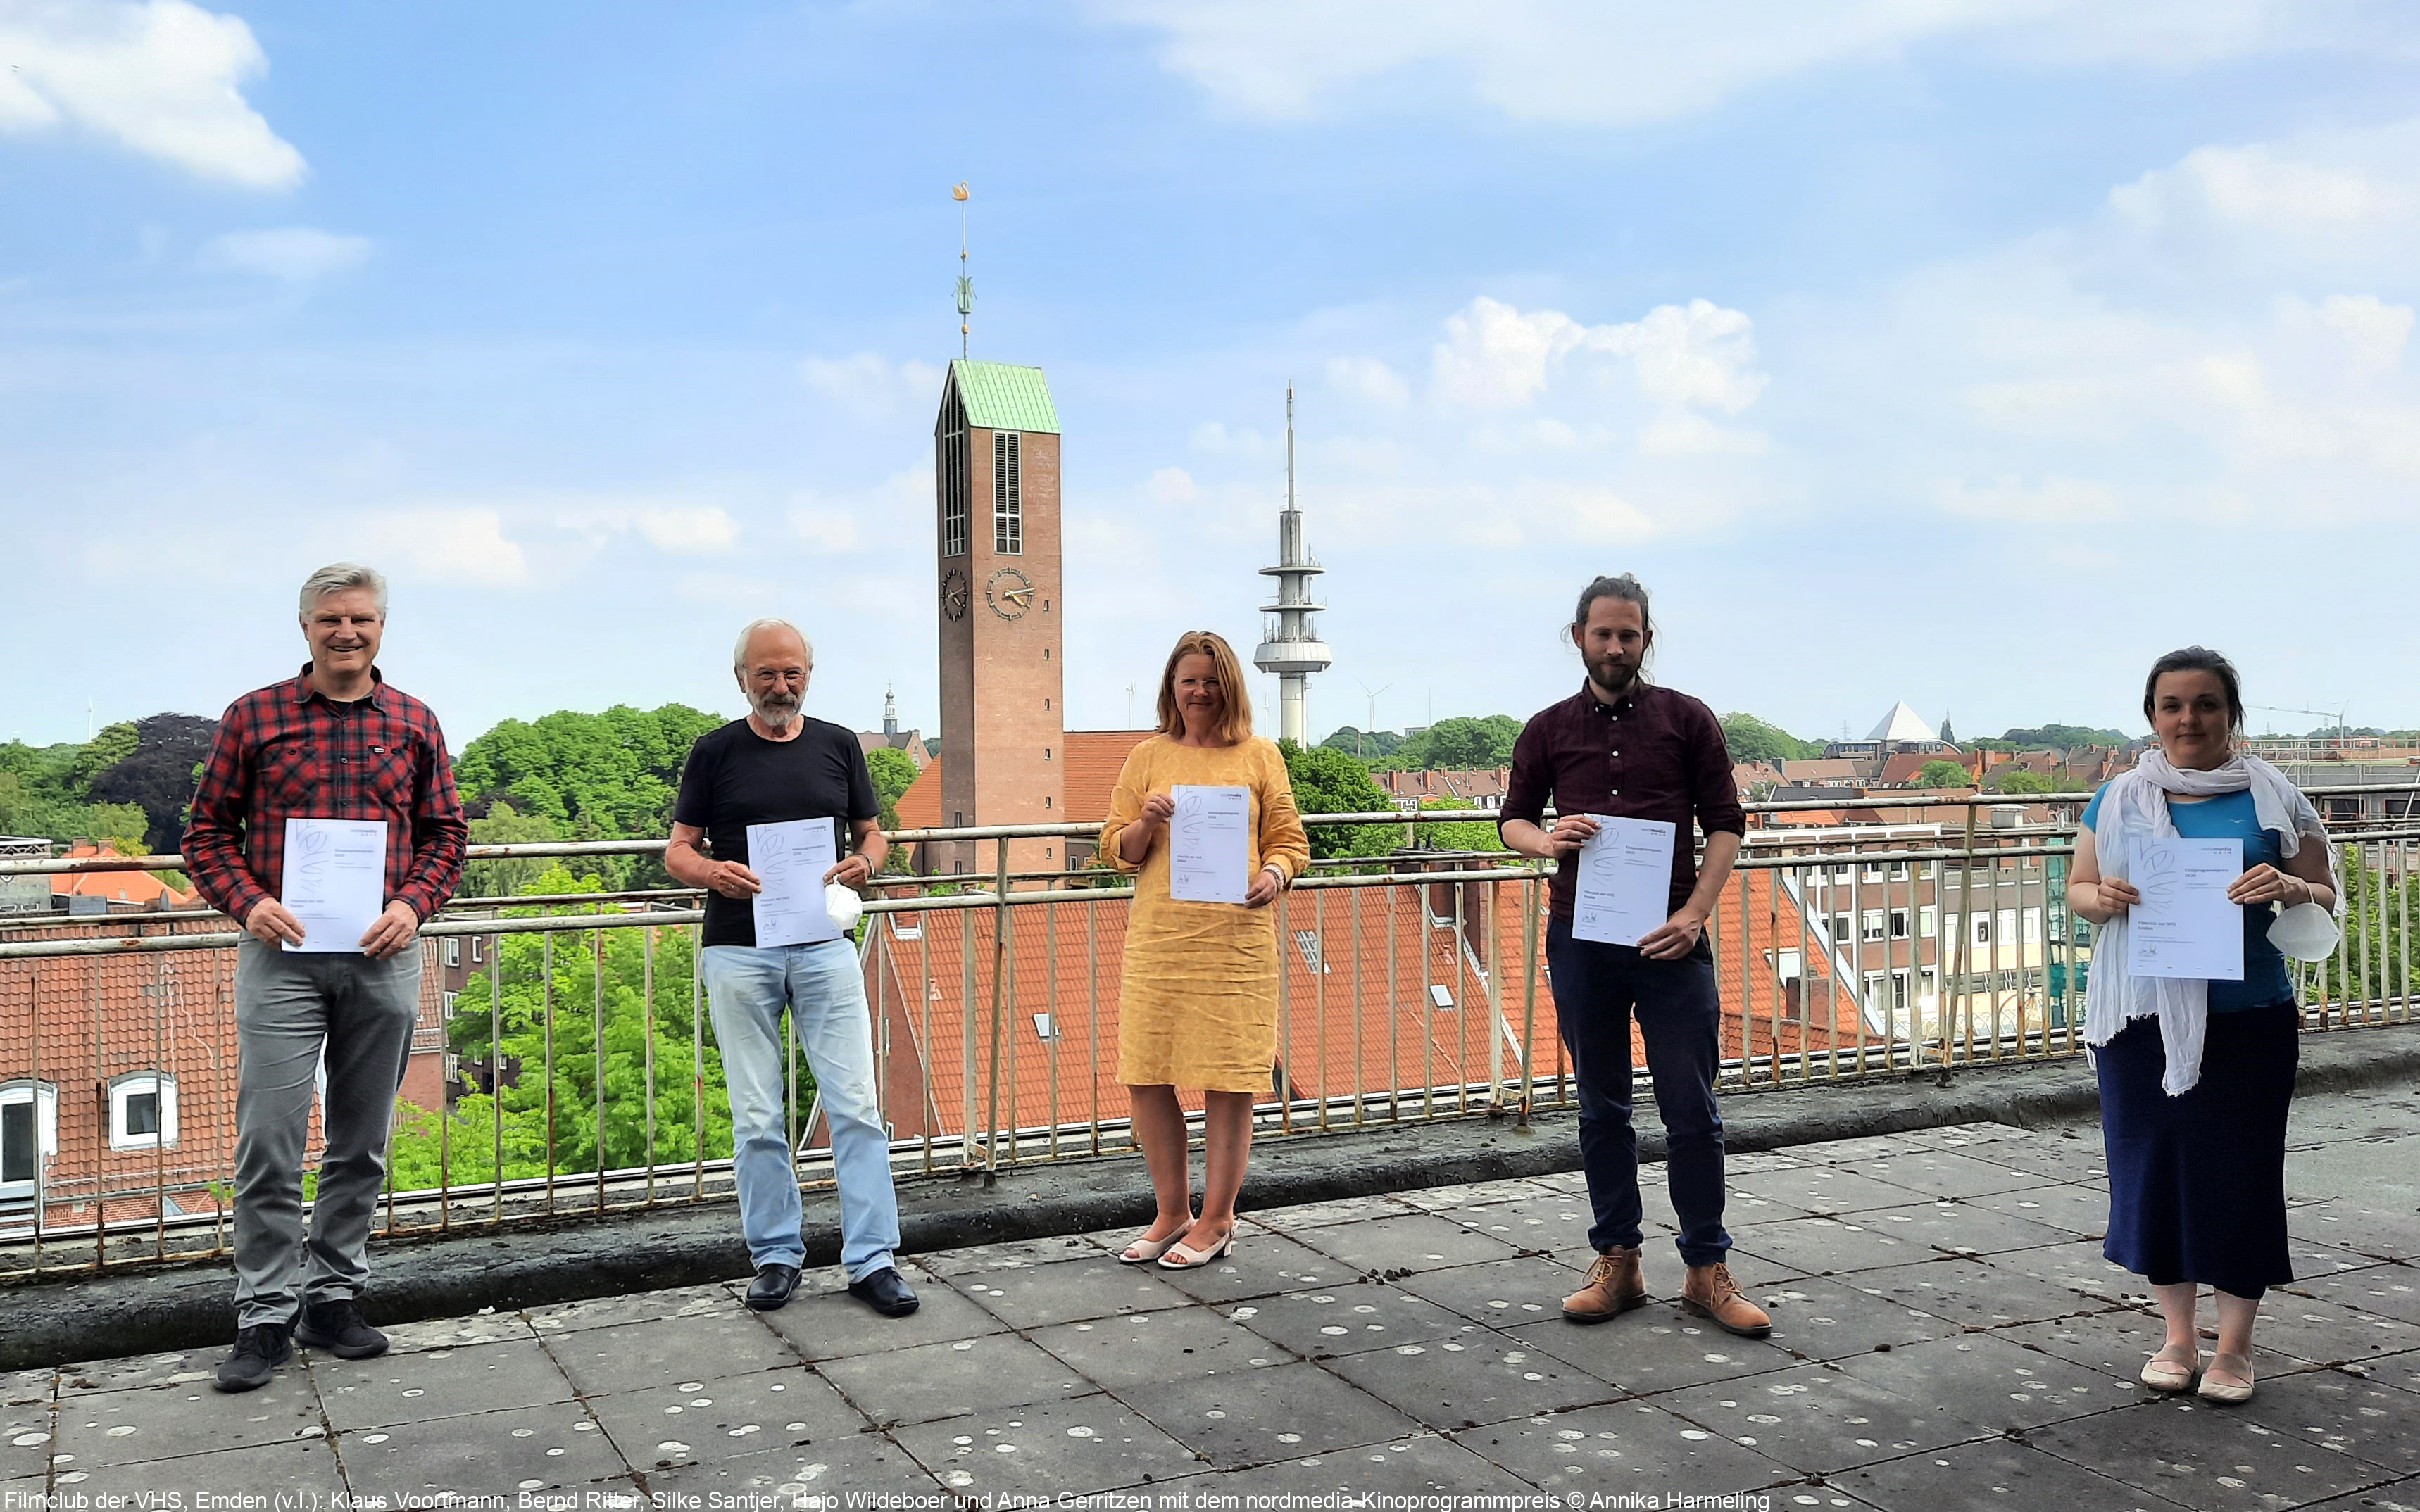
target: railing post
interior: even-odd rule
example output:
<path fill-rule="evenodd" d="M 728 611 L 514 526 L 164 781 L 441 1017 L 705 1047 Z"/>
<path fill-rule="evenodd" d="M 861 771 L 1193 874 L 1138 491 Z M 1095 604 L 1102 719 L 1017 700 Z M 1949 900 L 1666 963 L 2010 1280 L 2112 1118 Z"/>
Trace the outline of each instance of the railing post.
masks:
<path fill-rule="evenodd" d="M 1516 1127 L 1528 1131 L 1535 1091 L 1534 1058 L 1539 932 L 1536 879 L 1534 875 L 1520 885 L 1524 925 L 1524 965 L 1525 1012 L 1521 1044 L 1522 1092 Z"/>
<path fill-rule="evenodd" d="M 1000 1077 L 1001 1045 L 1004 965 L 1009 929 L 1008 896 L 1008 840 L 1002 836 L 997 841 L 996 868 L 995 933 L 990 993 L 990 1068 L 986 1120 L 985 1184 L 989 1187 L 996 1181 L 998 1163 Z"/>

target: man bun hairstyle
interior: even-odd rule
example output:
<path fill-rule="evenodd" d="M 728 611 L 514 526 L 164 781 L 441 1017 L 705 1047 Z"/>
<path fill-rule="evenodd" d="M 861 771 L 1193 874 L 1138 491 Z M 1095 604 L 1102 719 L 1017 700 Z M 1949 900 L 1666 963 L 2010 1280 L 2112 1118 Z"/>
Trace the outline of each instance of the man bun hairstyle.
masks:
<path fill-rule="evenodd" d="M 1648 590 L 1630 572 L 1617 576 L 1597 576 L 1580 592 L 1570 631 L 1575 644 L 1585 630 L 1593 603 L 1599 599 L 1608 597 L 1636 605 L 1640 614 L 1642 633 L 1647 642 L 1647 649 L 1642 658 L 1639 674 L 1644 681 L 1648 662 L 1652 656 L 1653 627 Z"/>
<path fill-rule="evenodd" d="M 2143 713 L 2148 723 L 2153 716 L 2157 683 L 2163 674 L 2194 671 L 2211 672 L 2219 679 L 2226 696 L 2232 729 L 2240 733 L 2244 723 L 2244 708 L 2241 696 L 2239 673 L 2228 659 L 2219 653 L 2196 644 L 2165 654 L 2153 664 L 2144 687 Z"/>
<path fill-rule="evenodd" d="M 318 568 L 306 579 L 300 592 L 298 615 L 303 622 L 308 622 L 321 599 L 331 594 L 357 589 L 367 589 L 373 595 L 380 621 L 385 620 L 388 608 L 387 583 L 382 574 L 366 565 L 350 562 L 340 562 Z"/>

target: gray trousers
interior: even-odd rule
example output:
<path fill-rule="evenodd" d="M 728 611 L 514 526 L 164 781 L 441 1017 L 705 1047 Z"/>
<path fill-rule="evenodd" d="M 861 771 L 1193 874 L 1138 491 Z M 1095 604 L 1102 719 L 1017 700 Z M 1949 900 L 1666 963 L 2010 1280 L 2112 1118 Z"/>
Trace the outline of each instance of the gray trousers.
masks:
<path fill-rule="evenodd" d="M 417 942 L 382 962 L 355 953 L 289 953 L 248 938 L 240 944 L 235 983 L 240 1056 L 234 1223 L 238 1327 L 292 1322 L 302 1304 L 351 1298 L 366 1281 L 365 1244 L 385 1174 L 385 1155 L 395 1101 L 407 1067 L 419 1008 L 423 956 Z M 327 1081 L 322 1118 L 325 1143 L 307 1242 L 302 1212 L 302 1164 L 323 1046 Z"/>

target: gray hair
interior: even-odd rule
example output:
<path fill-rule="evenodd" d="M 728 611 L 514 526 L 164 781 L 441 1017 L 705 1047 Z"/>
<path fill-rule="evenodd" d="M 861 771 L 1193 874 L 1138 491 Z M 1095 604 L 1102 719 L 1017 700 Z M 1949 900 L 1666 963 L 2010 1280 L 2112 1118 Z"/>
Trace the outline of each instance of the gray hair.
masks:
<path fill-rule="evenodd" d="M 798 635 L 805 650 L 806 662 L 811 668 L 814 661 L 814 649 L 811 640 L 792 623 L 779 617 L 761 617 L 750 622 L 742 627 L 735 643 L 733 667 L 736 673 L 745 674 L 749 643 L 754 634 L 762 630 L 783 629 Z"/>
<path fill-rule="evenodd" d="M 299 617 L 307 622 L 321 599 L 330 594 L 357 589 L 367 589 L 373 595 L 379 617 L 383 622 L 388 610 L 388 590 L 384 576 L 369 566 L 350 562 L 340 562 L 321 567 L 310 575 L 302 586 L 299 602 Z"/>

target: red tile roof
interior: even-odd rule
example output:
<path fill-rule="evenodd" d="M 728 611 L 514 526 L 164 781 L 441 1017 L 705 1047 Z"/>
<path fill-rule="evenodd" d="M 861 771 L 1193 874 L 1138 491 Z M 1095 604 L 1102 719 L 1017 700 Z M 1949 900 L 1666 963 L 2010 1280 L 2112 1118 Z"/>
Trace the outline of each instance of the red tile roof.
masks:
<path fill-rule="evenodd" d="M 1147 730 L 1066 731 L 1059 758 L 1065 763 L 1062 772 L 1064 811 L 1068 821 L 1091 823 L 1106 820 L 1116 780 L 1131 749 L 1156 732 Z M 896 807 L 901 826 L 908 828 L 938 828 L 945 823 L 941 808 L 943 757 L 935 755 L 902 795 Z"/>
<path fill-rule="evenodd" d="M 179 891 L 145 871 L 52 873 L 51 894 L 102 898 L 147 907 L 159 907 L 163 897 L 168 907 L 190 907 L 195 901 L 194 893 Z M 64 854 L 67 859 L 122 855 L 114 846 L 80 841 Z"/>

